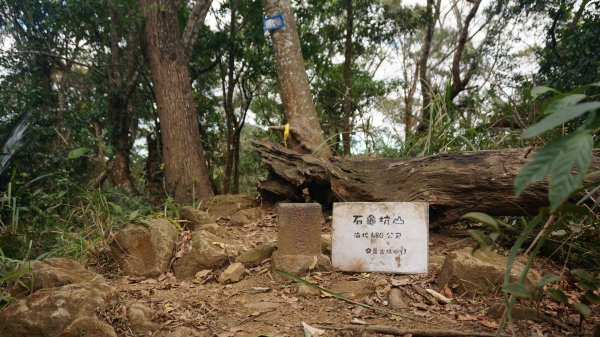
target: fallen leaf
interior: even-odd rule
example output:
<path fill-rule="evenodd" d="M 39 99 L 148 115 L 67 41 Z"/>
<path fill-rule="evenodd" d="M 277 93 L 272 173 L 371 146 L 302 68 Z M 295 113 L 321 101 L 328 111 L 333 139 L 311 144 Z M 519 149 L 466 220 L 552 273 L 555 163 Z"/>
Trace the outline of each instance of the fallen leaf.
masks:
<path fill-rule="evenodd" d="M 444 287 L 442 289 L 442 294 L 446 297 L 451 299 L 453 298 L 453 294 L 451 289 L 446 285 L 444 285 Z"/>
<path fill-rule="evenodd" d="M 203 278 L 212 272 L 213 271 L 208 269 L 206 270 L 202 270 L 198 272 L 195 274 L 195 278 L 199 279 Z"/>
<path fill-rule="evenodd" d="M 415 303 L 412 303 L 411 305 L 419 309 L 424 310 L 428 310 L 429 308 L 429 306 L 423 303 L 418 303 L 419 302 Z"/>
<path fill-rule="evenodd" d="M 352 324 L 361 325 L 367 325 L 367 322 L 363 320 L 357 318 L 353 318 L 350 323 Z"/>
<path fill-rule="evenodd" d="M 483 319 L 479 321 L 481 324 L 489 328 L 496 329 L 499 327 L 497 323 L 493 321 L 491 321 L 487 319 Z"/>
<path fill-rule="evenodd" d="M 174 310 L 174 308 L 172 304 L 171 303 L 167 303 L 165 304 L 164 305 L 164 310 L 167 314 L 168 313 Z"/>
<path fill-rule="evenodd" d="M 212 242 L 212 244 L 216 245 L 223 249 L 225 249 L 226 245 L 225 243 L 221 242 Z"/>
<path fill-rule="evenodd" d="M 302 322 L 303 329 L 304 331 L 304 335 L 305 337 L 320 336 L 325 334 L 325 331 L 321 329 L 315 328 L 311 326 L 304 322 Z"/>
<path fill-rule="evenodd" d="M 463 315 L 459 314 L 457 318 L 460 321 L 477 321 L 478 319 L 478 318 L 472 315 L 466 314 Z"/>
<path fill-rule="evenodd" d="M 438 302 L 445 304 L 449 304 L 452 300 L 437 292 L 432 289 L 425 289 L 425 291 L 429 293 L 431 295 L 438 300 Z"/>

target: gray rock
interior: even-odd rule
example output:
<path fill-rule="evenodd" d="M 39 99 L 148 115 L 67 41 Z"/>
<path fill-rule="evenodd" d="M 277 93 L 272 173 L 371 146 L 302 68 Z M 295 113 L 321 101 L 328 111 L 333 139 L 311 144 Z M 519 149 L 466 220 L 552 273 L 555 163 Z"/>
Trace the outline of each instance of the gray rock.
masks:
<path fill-rule="evenodd" d="M 275 243 L 271 242 L 272 243 L 267 243 L 252 249 L 243 253 L 236 257 L 235 261 L 243 263 L 250 265 L 254 265 L 259 263 L 264 260 L 270 257 L 276 249 Z"/>
<path fill-rule="evenodd" d="M 31 261 L 20 268 L 29 268 L 29 271 L 11 282 L 10 292 L 13 297 L 19 297 L 36 291 L 40 289 L 58 287 L 69 284 L 86 282 L 91 284 L 103 291 L 110 292 L 112 289 L 101 275 L 86 269 L 75 260 L 60 258 L 51 258 L 41 261 Z"/>
<path fill-rule="evenodd" d="M 259 208 L 250 208 L 246 209 L 240 210 L 231 216 L 230 225 L 235 226 L 243 226 L 253 222 L 261 218 L 262 216 L 262 210 Z"/>
<path fill-rule="evenodd" d="M 388 297 L 388 304 L 392 309 L 396 310 L 400 309 L 404 309 L 408 307 L 407 303 L 404 301 L 403 294 L 400 289 L 396 288 L 392 288 L 389 292 Z"/>
<path fill-rule="evenodd" d="M 243 264 L 238 262 L 235 262 L 227 267 L 221 274 L 218 279 L 219 283 L 225 284 L 238 282 L 242 277 L 245 273 L 245 268 Z"/>
<path fill-rule="evenodd" d="M 453 292 L 459 295 L 467 294 L 492 294 L 498 291 L 503 282 L 505 268 L 507 261 L 506 257 L 490 252 L 479 250 L 473 256 L 471 248 L 467 247 L 448 254 L 438 277 L 437 283 L 440 288 L 446 285 L 453 289 Z M 535 283 L 540 277 L 539 273 L 531 268 L 524 285 L 532 291 L 535 291 Z M 524 267 L 522 263 L 515 261 L 510 278 L 512 282 L 516 281 Z"/>
<path fill-rule="evenodd" d="M 174 268 L 175 276 L 179 279 L 193 278 L 198 271 L 223 265 L 228 259 L 237 256 L 241 248 L 238 242 L 217 236 L 207 231 L 200 230 L 192 233 L 192 250 L 183 254 L 183 256 L 174 263 Z"/>
<path fill-rule="evenodd" d="M 114 329 L 97 316 L 97 309 L 105 308 L 108 301 L 117 296 L 117 291 L 109 287 L 97 288 L 97 283 L 81 282 L 45 289 L 41 289 L 31 295 L 9 304 L 0 314 L 0 336 L 7 337 L 19 337 L 26 336 L 31 337 L 62 336 L 83 336 L 116 337 Z"/>
<path fill-rule="evenodd" d="M 247 209 L 255 206 L 256 202 L 255 198 L 249 195 L 238 194 L 236 195 L 219 195 L 212 198 L 207 202 L 206 207 L 207 212 L 217 218 L 226 217 L 231 216 L 240 210 Z"/>
<path fill-rule="evenodd" d="M 211 215 L 204 211 L 193 208 L 193 207 L 186 206 L 181 208 L 179 215 L 180 219 L 189 221 L 185 225 L 188 229 L 192 230 L 196 229 L 202 225 L 213 223 L 215 220 Z"/>
<path fill-rule="evenodd" d="M 305 284 L 299 284 L 298 286 L 297 293 L 299 296 L 310 297 L 317 297 L 321 294 L 320 290 Z"/>
<path fill-rule="evenodd" d="M 153 219 L 147 226 L 134 224 L 126 226 L 123 230 L 119 231 L 110 243 L 110 248 L 115 259 L 125 274 L 129 275 L 154 277 L 163 274 L 166 270 L 172 257 L 175 244 L 179 234 L 175 226 L 165 219 Z"/>
<path fill-rule="evenodd" d="M 130 329 L 135 335 L 142 336 L 146 335 L 150 332 L 153 332 L 159 329 L 159 324 L 152 322 L 153 315 L 153 311 L 148 307 L 140 303 L 134 302 L 130 302 L 126 304 L 127 312 L 127 317 Z"/>

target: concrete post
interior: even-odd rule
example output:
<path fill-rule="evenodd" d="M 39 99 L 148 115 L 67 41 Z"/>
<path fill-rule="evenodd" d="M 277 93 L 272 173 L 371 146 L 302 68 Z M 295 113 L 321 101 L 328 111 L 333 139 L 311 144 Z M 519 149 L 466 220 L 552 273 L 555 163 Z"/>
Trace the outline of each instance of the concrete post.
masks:
<path fill-rule="evenodd" d="M 289 203 L 287 204 L 280 204 L 278 208 L 278 235 L 277 250 L 273 255 L 273 267 L 282 269 L 292 274 L 297 275 L 308 272 L 311 267 L 318 267 L 322 269 L 330 269 L 330 258 L 321 254 L 321 232 L 323 221 L 321 205 L 317 203 Z M 279 275 L 275 271 L 273 275 Z"/>

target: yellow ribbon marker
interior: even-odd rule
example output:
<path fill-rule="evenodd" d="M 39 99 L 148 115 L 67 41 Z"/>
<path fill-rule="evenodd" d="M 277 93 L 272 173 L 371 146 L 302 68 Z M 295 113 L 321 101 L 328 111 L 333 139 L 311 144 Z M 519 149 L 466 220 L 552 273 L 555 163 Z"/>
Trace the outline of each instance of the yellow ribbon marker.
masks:
<path fill-rule="evenodd" d="M 288 122 L 284 127 L 283 140 L 284 145 L 287 149 L 287 145 L 286 141 L 289 135 L 290 126 Z"/>

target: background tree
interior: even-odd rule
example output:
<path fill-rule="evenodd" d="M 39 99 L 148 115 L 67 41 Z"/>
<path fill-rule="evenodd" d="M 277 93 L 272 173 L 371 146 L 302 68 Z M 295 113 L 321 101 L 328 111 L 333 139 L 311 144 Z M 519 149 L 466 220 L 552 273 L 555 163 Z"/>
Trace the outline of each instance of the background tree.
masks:
<path fill-rule="evenodd" d="M 156 99 L 160 121 L 165 177 L 167 190 L 179 202 L 191 202 L 196 197 L 203 199 L 213 195 L 212 186 L 209 179 L 200 138 L 198 118 L 196 114 L 189 74 L 186 63 L 187 59 L 180 41 L 179 28 L 176 9 L 171 1 L 142 0 L 141 5 L 145 20 L 144 28 L 150 69 L 153 80 L 153 89 Z"/>

